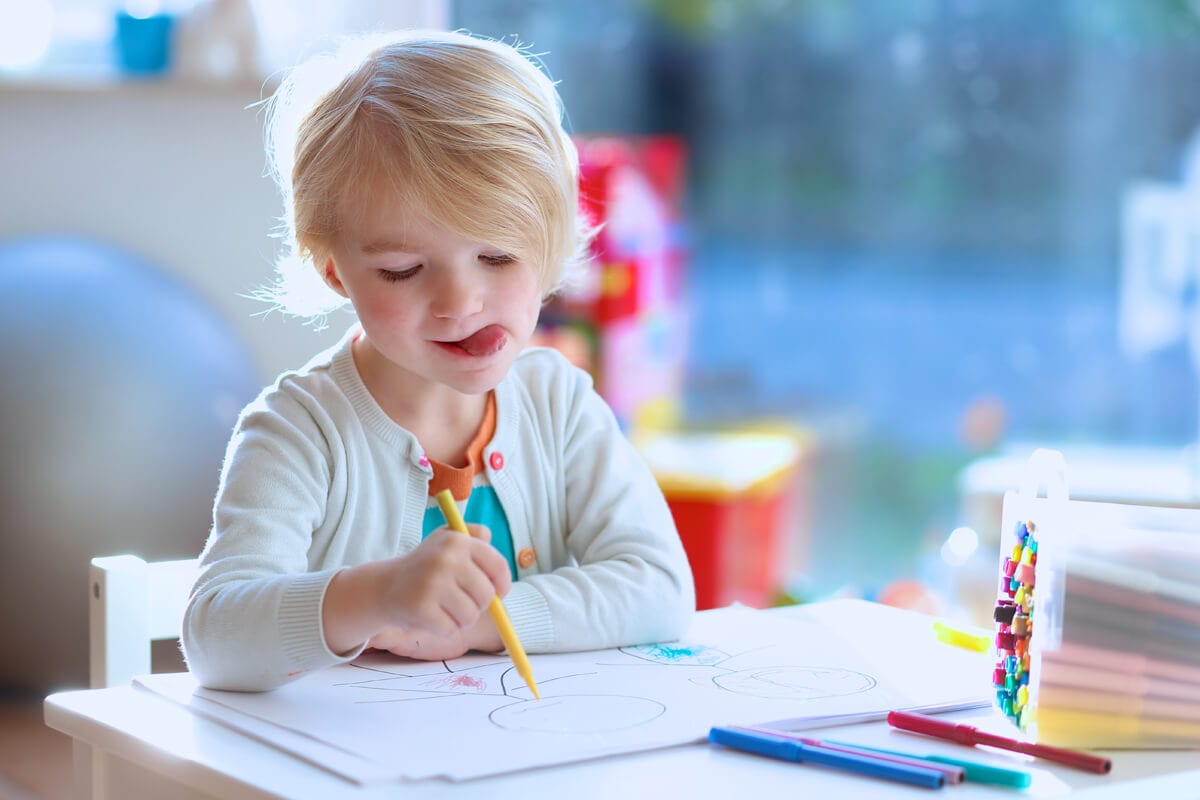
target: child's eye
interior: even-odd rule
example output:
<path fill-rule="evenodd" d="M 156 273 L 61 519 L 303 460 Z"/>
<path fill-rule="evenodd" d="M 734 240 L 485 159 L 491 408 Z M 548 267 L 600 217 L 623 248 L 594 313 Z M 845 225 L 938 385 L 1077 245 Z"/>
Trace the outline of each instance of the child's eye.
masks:
<path fill-rule="evenodd" d="M 389 282 L 398 282 L 410 279 L 418 273 L 423 266 L 419 264 L 412 267 L 401 270 L 396 270 L 380 269 L 379 272 L 380 277 Z"/>
<path fill-rule="evenodd" d="M 497 266 L 516 262 L 516 257 L 510 254 L 505 253 L 501 254 L 481 254 L 478 258 L 486 264 Z"/>

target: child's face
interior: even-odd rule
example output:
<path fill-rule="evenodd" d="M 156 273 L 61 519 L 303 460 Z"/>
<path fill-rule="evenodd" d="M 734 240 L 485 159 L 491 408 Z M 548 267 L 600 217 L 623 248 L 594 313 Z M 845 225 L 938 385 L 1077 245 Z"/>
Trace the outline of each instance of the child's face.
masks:
<path fill-rule="evenodd" d="M 383 203 L 351 219 L 338 238 L 326 276 L 332 287 L 351 300 L 366 335 L 366 345 L 405 374 L 405 385 L 418 390 L 421 386 L 444 385 L 466 394 L 479 394 L 494 388 L 529 341 L 537 321 L 542 299 L 533 267 L 488 244 L 467 239 L 398 203 Z"/>

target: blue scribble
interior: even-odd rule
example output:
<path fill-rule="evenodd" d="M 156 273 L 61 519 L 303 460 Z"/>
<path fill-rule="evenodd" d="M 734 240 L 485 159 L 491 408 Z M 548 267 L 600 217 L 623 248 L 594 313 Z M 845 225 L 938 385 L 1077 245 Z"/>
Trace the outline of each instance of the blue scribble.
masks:
<path fill-rule="evenodd" d="M 620 648 L 622 652 L 634 657 L 653 662 L 679 665 L 710 666 L 720 663 L 729 658 L 728 653 L 709 646 L 679 643 L 657 643 Z"/>

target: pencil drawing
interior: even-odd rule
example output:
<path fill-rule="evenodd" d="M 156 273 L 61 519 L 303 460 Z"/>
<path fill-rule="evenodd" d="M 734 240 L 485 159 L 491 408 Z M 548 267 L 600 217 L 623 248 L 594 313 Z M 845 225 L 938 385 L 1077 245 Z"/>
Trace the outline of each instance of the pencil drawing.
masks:
<path fill-rule="evenodd" d="M 593 671 L 572 671 L 557 675 L 545 668 L 541 678 L 543 701 L 534 700 L 509 661 L 481 661 L 478 656 L 439 662 L 414 662 L 382 653 L 369 653 L 352 664 L 370 677 L 338 684 L 350 690 L 353 703 L 393 703 L 470 696 L 496 698 L 496 703 L 482 708 L 491 724 L 508 731 L 571 734 L 595 734 L 631 728 L 649 723 L 666 712 L 666 705 L 652 698 L 612 692 L 609 677 L 624 668 L 697 668 L 704 671 L 691 680 L 710 684 L 719 690 L 763 698 L 800 701 L 843 696 L 869 691 L 877 684 L 874 678 L 861 672 L 828 666 L 760 665 L 738 669 L 738 662 L 753 653 L 758 663 L 774 648 L 767 646 L 732 654 L 704 643 L 670 642 L 620 648 L 600 654 Z M 616 685 L 643 685 L 617 679 Z M 610 691 L 595 691 L 598 682 Z"/>

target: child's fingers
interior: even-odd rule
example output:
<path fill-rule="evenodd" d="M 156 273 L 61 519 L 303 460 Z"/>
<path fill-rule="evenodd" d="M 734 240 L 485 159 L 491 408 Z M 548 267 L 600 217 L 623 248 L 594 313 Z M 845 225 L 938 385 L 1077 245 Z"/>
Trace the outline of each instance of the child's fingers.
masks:
<path fill-rule="evenodd" d="M 467 628 L 477 620 L 481 613 L 481 607 L 472 595 L 466 591 L 460 591 L 443 599 L 441 609 L 450 623 L 450 629 L 438 631 L 444 635 L 449 635 Z"/>
<path fill-rule="evenodd" d="M 457 577 L 457 588 L 469 598 L 476 615 L 484 610 L 495 596 L 507 591 L 508 578 L 506 561 L 496 553 L 497 558 L 492 558 L 490 553 L 483 553 L 481 558 L 472 563 L 472 568 L 459 573 Z M 471 619 L 468 624 L 475 620 Z"/>
<path fill-rule="evenodd" d="M 489 555 L 483 559 L 480 565 L 486 575 L 495 596 L 504 597 L 511 588 L 511 574 L 509 562 L 495 549 L 489 547 L 490 553 L 495 555 L 494 559 Z"/>
<path fill-rule="evenodd" d="M 451 629 L 439 631 L 444 634 L 466 629 L 476 622 L 496 594 L 496 590 L 487 574 L 483 570 L 473 567 L 450 576 L 452 582 L 444 583 L 445 589 L 438 599 L 438 610 L 443 617 L 444 624 L 448 624 Z"/>
<path fill-rule="evenodd" d="M 467 526 L 471 536 L 484 542 L 490 543 L 492 534 L 489 527 L 480 524 L 468 523 Z"/>
<path fill-rule="evenodd" d="M 511 574 L 507 560 L 490 545 L 491 533 L 490 529 L 482 525 L 469 523 L 468 528 L 473 540 L 488 547 L 474 550 L 473 561 L 486 573 L 493 588 L 493 593 L 503 597 L 509 590 L 511 583 Z M 463 534 L 444 527 L 450 536 L 460 536 Z"/>
<path fill-rule="evenodd" d="M 410 580 L 400 579 L 397 583 L 406 599 L 401 599 L 400 604 L 408 607 L 405 624 L 444 636 L 473 624 L 495 595 L 504 596 L 510 590 L 511 578 L 507 560 L 484 539 L 466 536 L 443 527 L 425 539 L 414 554 L 402 560 L 413 569 Z M 487 528 L 473 526 L 487 534 Z"/>

